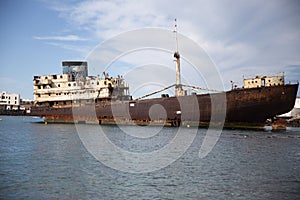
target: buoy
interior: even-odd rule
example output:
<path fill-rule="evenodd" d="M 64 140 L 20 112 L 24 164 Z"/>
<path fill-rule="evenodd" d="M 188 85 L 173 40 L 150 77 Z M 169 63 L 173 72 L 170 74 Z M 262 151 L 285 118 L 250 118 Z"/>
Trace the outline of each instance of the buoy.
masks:
<path fill-rule="evenodd" d="M 188 123 L 187 128 L 190 128 L 190 125 Z"/>

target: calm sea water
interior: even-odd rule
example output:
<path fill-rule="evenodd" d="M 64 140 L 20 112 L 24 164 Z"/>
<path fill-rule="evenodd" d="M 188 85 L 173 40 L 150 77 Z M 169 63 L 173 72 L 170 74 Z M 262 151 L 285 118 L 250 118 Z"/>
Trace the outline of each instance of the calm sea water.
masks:
<path fill-rule="evenodd" d="M 192 144 L 183 156 L 167 167 L 157 171 L 139 174 L 133 174 L 115 170 L 104 165 L 98 161 L 86 150 L 78 136 L 75 126 L 70 124 L 49 124 L 37 123 L 38 119 L 27 117 L 11 117 L 1 116 L 0 127 L 0 199 L 7 199 L 300 199 L 300 128 L 290 128 L 283 134 L 263 131 L 224 130 L 214 148 L 205 158 L 199 159 L 198 152 L 207 129 L 199 129 Z M 176 132 L 177 128 L 163 128 L 158 135 L 148 139 L 136 139 L 123 133 L 117 126 L 104 126 L 105 132 L 110 139 L 119 146 L 137 151 L 151 151 L 156 150 L 167 144 L 169 139 L 173 137 Z M 150 133 L 156 131 L 157 127 L 143 127 L 142 130 Z M 142 127 L 127 127 L 127 130 L 138 133 Z M 87 133 L 92 126 L 86 125 Z"/>

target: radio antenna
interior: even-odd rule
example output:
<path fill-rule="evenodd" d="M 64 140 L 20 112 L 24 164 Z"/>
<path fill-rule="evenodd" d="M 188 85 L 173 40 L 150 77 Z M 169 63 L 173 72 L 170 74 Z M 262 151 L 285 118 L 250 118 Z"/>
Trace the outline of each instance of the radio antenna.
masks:
<path fill-rule="evenodd" d="M 174 23 L 175 21 L 174 27 L 174 31 L 176 39 L 176 52 L 180 53 L 178 51 L 178 41 L 177 28 L 177 20 L 175 17 Z"/>

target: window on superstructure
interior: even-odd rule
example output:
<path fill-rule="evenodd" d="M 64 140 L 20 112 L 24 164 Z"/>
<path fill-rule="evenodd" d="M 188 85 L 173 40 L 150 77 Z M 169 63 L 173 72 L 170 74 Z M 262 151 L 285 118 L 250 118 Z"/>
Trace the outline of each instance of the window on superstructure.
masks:
<path fill-rule="evenodd" d="M 60 84 L 58 84 L 58 87 L 60 87 Z"/>
<path fill-rule="evenodd" d="M 68 86 L 70 87 L 71 85 L 69 82 Z"/>
<path fill-rule="evenodd" d="M 99 82 L 97 82 L 97 85 L 99 85 Z"/>
<path fill-rule="evenodd" d="M 63 78 L 62 74 L 60 77 L 61 78 Z"/>
<path fill-rule="evenodd" d="M 76 86 L 76 83 L 73 83 L 73 86 Z"/>

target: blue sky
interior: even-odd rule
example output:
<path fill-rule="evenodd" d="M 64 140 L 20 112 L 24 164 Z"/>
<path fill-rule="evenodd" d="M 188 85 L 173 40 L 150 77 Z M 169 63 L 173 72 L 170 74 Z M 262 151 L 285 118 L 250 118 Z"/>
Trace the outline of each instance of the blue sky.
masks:
<path fill-rule="evenodd" d="M 285 72 L 287 80 L 295 81 L 300 79 L 300 4 L 298 0 L 250 1 L 235 1 L 231 0 L 219 1 L 201 1 L 195 0 L 181 1 L 147 0 L 143 1 L 131 0 L 103 1 L 80 1 L 13 0 L 0 2 L 0 22 L 1 26 L 0 37 L 1 66 L 0 77 L 0 90 L 12 93 L 20 93 L 22 98 L 33 99 L 32 79 L 34 75 L 61 73 L 61 60 L 84 60 L 89 53 L 101 42 L 123 32 L 146 27 L 158 27 L 172 30 L 174 17 L 178 19 L 179 32 L 195 41 L 205 50 L 221 73 L 225 88 L 230 89 L 230 79 L 242 84 L 242 75 L 250 76 Z"/>

